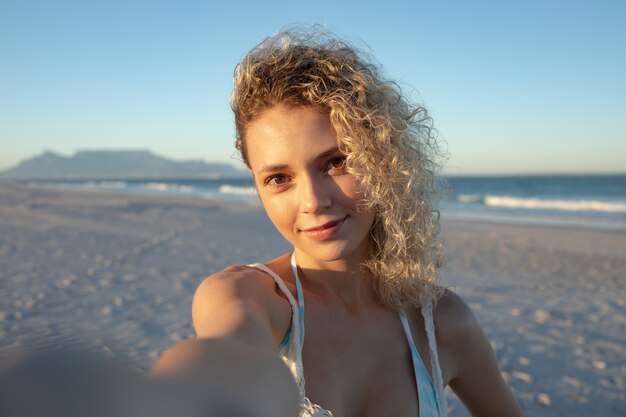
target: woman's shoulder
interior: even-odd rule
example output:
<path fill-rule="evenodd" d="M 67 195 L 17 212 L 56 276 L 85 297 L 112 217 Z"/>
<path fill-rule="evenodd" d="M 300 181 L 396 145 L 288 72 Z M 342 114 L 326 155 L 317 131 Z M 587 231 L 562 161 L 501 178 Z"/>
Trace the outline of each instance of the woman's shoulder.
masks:
<path fill-rule="evenodd" d="M 261 301 L 272 299 L 275 292 L 275 280 L 266 272 L 253 266 L 243 265 L 234 265 L 226 268 L 203 279 L 196 290 L 194 297 L 194 303 L 216 302 L 257 301 Z"/>
<path fill-rule="evenodd" d="M 221 316 L 227 311 L 235 314 L 262 316 L 268 319 L 273 330 L 279 332 L 288 326 L 290 320 L 291 306 L 278 289 L 275 281 L 270 274 L 253 266 L 237 265 L 228 267 L 203 279 L 199 285 L 194 295 L 192 305 L 192 318 L 197 332 L 204 322 L 217 315 Z"/>
<path fill-rule="evenodd" d="M 464 324 L 464 322 L 472 318 L 473 314 L 470 308 L 464 300 L 455 292 L 449 288 L 441 288 L 438 295 L 434 300 L 433 304 L 434 306 L 433 313 L 435 320 L 452 321 L 452 325 L 454 321 L 460 321 L 459 324 Z"/>
<path fill-rule="evenodd" d="M 201 282 L 196 293 L 213 292 L 223 292 L 227 295 L 236 298 L 264 297 L 268 295 L 268 291 L 272 293 L 276 293 L 276 279 L 286 281 L 285 276 L 290 269 L 290 254 L 284 254 L 263 264 L 239 265 L 232 265 L 218 272 L 208 276 Z"/>
<path fill-rule="evenodd" d="M 469 336 L 476 332 L 481 332 L 480 326 L 476 317 L 468 305 L 460 296 L 450 289 L 444 288 L 434 304 L 433 317 L 438 338 L 447 343 L 461 343 Z"/>
<path fill-rule="evenodd" d="M 448 382 L 458 376 L 464 366 L 463 362 L 468 360 L 483 361 L 490 353 L 490 347 L 477 318 L 467 304 L 460 296 L 450 289 L 444 289 L 434 305 L 433 316 L 437 347 L 442 368 L 446 369 L 444 377 Z"/>

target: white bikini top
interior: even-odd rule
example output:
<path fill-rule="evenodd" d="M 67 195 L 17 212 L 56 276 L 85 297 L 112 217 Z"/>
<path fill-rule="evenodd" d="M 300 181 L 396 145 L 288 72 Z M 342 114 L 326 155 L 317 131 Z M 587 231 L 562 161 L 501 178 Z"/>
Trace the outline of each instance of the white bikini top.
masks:
<path fill-rule="evenodd" d="M 302 351 L 304 343 L 304 298 L 294 253 L 291 258 L 291 263 L 295 279 L 297 295 L 297 301 L 280 276 L 263 264 L 258 263 L 249 265 L 270 275 L 287 298 L 292 308 L 292 323 L 279 348 L 281 356 L 290 369 L 299 388 L 301 403 L 300 417 L 332 417 L 332 413 L 318 405 L 311 402 L 306 395 L 302 358 Z M 403 311 L 399 314 L 407 340 L 410 346 L 416 381 L 419 404 L 418 417 L 447 417 L 447 407 L 435 339 L 434 323 L 432 315 L 432 304 L 430 300 L 420 309 L 424 318 L 429 347 L 434 383 L 427 372 L 424 364 L 415 346 L 407 318 Z"/>

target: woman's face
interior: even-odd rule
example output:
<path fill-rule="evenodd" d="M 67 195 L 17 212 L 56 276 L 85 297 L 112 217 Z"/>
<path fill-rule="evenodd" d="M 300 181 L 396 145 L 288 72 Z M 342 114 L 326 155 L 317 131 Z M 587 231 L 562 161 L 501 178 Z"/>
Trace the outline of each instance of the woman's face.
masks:
<path fill-rule="evenodd" d="M 373 213 L 356 209 L 363 196 L 357 188 L 354 176 L 345 170 L 345 156 L 339 151 L 336 136 L 328 115 L 320 112 L 317 108 L 308 106 L 292 107 L 277 105 L 265 111 L 247 127 L 245 137 L 248 161 L 253 174 L 260 199 L 270 219 L 278 230 L 296 249 L 299 262 L 320 263 L 344 260 L 360 262 L 367 256 L 371 237 L 369 232 L 374 219 Z"/>

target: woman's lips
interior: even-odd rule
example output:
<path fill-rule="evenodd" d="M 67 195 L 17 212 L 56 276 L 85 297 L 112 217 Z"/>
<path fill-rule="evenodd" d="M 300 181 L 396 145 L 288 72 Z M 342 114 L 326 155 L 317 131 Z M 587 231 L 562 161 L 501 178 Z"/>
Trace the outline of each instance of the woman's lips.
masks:
<path fill-rule="evenodd" d="M 337 232 L 347 217 L 347 216 L 342 219 L 330 222 L 327 223 L 321 226 L 302 230 L 305 235 L 311 239 L 320 241 L 329 239 L 333 237 Z"/>

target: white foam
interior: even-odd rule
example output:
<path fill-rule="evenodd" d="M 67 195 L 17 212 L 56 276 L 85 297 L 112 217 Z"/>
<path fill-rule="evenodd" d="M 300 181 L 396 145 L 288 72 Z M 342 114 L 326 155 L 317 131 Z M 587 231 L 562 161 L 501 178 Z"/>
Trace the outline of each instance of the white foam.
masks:
<path fill-rule="evenodd" d="M 256 195 L 256 191 L 255 187 L 240 187 L 229 185 L 221 185 L 219 188 L 219 193 L 226 194 L 244 195 L 248 196 L 252 196 Z"/>
<path fill-rule="evenodd" d="M 100 181 L 98 184 L 99 187 L 110 188 L 123 188 L 127 186 L 127 183 L 124 181 Z"/>
<path fill-rule="evenodd" d="M 193 186 L 186 185 L 182 185 L 177 188 L 182 192 L 189 193 L 191 193 L 195 191 L 195 187 Z"/>
<path fill-rule="evenodd" d="M 169 184 L 165 183 L 154 182 L 150 182 L 150 183 L 145 184 L 144 188 L 151 190 L 160 191 L 166 191 L 172 188 Z"/>
<path fill-rule="evenodd" d="M 626 213 L 626 203 L 616 202 L 610 202 L 590 200 L 548 200 L 533 198 L 522 198 L 506 196 L 486 196 L 484 200 L 485 205 L 495 207 L 517 208 L 536 209 L 545 209 L 569 211 L 589 211 L 612 212 L 622 212 Z"/>
<path fill-rule="evenodd" d="M 196 191 L 196 187 L 189 185 L 184 185 L 167 183 L 157 182 L 150 182 L 143 185 L 143 188 L 151 191 L 164 192 L 194 193 Z"/>
<path fill-rule="evenodd" d="M 483 199 L 482 195 L 468 194 L 461 194 L 457 196 L 457 201 L 464 203 L 468 203 L 481 202 Z"/>

